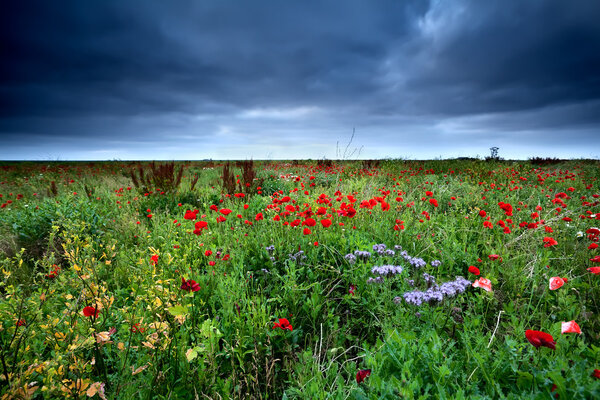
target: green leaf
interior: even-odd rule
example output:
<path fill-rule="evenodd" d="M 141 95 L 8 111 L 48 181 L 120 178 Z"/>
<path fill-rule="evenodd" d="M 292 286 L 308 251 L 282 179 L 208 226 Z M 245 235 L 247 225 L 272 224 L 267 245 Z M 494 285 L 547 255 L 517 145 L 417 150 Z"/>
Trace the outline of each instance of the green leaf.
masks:
<path fill-rule="evenodd" d="M 187 308 L 181 305 L 176 305 L 178 306 L 171 307 L 167 309 L 169 313 L 173 315 L 174 316 L 178 316 L 187 315 L 188 311 Z"/>
<path fill-rule="evenodd" d="M 198 351 L 201 349 L 198 347 L 193 347 L 195 348 L 188 349 L 186 352 L 186 357 L 188 361 L 189 362 L 190 362 L 198 356 Z"/>

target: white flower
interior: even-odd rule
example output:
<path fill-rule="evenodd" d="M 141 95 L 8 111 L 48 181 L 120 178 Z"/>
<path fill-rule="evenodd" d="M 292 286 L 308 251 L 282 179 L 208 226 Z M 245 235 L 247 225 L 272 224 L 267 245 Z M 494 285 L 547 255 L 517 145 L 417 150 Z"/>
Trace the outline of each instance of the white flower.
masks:
<path fill-rule="evenodd" d="M 581 231 L 577 232 L 576 236 L 579 238 L 583 237 L 584 235 L 585 234 Z"/>

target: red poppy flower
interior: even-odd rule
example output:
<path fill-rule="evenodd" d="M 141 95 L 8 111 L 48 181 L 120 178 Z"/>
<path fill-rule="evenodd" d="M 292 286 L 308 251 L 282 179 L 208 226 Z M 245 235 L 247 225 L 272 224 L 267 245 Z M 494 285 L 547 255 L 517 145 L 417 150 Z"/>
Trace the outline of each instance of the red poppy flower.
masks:
<path fill-rule="evenodd" d="M 89 306 L 87 306 L 83 308 L 83 312 L 84 316 L 89 317 L 93 317 L 97 318 L 98 314 L 99 314 L 99 310 L 95 307 Z"/>
<path fill-rule="evenodd" d="M 600 274 L 600 267 L 589 267 L 591 268 L 586 269 L 590 272 L 597 275 Z"/>
<path fill-rule="evenodd" d="M 194 226 L 198 230 L 204 229 L 208 227 L 208 225 L 206 221 L 197 221 Z"/>
<path fill-rule="evenodd" d="M 503 211 L 504 211 L 507 216 L 512 216 L 513 214 L 513 208 L 511 204 L 507 203 L 499 202 L 498 204 Z"/>
<path fill-rule="evenodd" d="M 365 378 L 371 375 L 371 369 L 365 369 L 363 370 L 359 370 L 356 375 L 356 380 L 358 384 L 359 384 L 364 381 Z"/>
<path fill-rule="evenodd" d="M 324 219 L 320 221 L 321 225 L 325 228 L 328 228 L 330 225 L 331 227 L 332 221 L 328 219 Z"/>
<path fill-rule="evenodd" d="M 219 211 L 221 214 L 226 215 L 230 214 L 233 211 L 230 209 L 226 209 L 224 208 Z"/>
<path fill-rule="evenodd" d="M 438 201 L 435 199 L 433 198 L 429 200 L 429 203 L 433 205 L 434 207 L 438 207 Z"/>
<path fill-rule="evenodd" d="M 544 247 L 549 247 L 557 245 L 558 243 L 554 238 L 550 237 L 543 237 Z"/>
<path fill-rule="evenodd" d="M 199 291 L 201 289 L 198 283 L 191 279 L 186 281 L 182 276 L 182 284 L 180 288 L 183 290 L 193 292 Z"/>
<path fill-rule="evenodd" d="M 590 261 L 597 263 L 600 263 L 600 255 L 599 255 L 597 256 L 596 256 L 590 259 Z"/>
<path fill-rule="evenodd" d="M 160 256 L 156 255 L 157 254 L 151 256 L 150 264 L 153 265 L 157 265 L 159 257 Z"/>
<path fill-rule="evenodd" d="M 310 227 L 314 227 L 316 225 L 316 221 L 312 218 L 307 218 L 302 224 Z"/>
<path fill-rule="evenodd" d="M 210 250 L 206 250 L 205 252 L 205 256 L 207 256 L 207 257 L 211 255 L 212 255 L 212 251 Z"/>
<path fill-rule="evenodd" d="M 53 279 L 57 277 L 60 271 L 60 267 L 56 266 L 58 265 L 53 264 L 54 269 L 48 274 L 47 274 L 44 276 L 48 279 Z"/>
<path fill-rule="evenodd" d="M 500 256 L 496 254 L 492 254 L 488 256 L 489 259 L 493 261 L 497 260 L 499 257 Z"/>
<path fill-rule="evenodd" d="M 184 216 L 184 219 L 189 220 L 195 220 L 197 216 L 197 212 L 191 211 L 192 210 L 187 210 Z"/>
<path fill-rule="evenodd" d="M 486 215 L 486 211 L 484 210 L 480 210 L 479 212 L 479 216 L 481 217 L 485 217 Z"/>
<path fill-rule="evenodd" d="M 280 328 L 283 330 L 288 330 L 293 331 L 292 325 L 290 325 L 289 321 L 285 318 L 279 318 L 279 322 L 274 323 L 274 325 L 272 329 L 279 328 Z"/>
<path fill-rule="evenodd" d="M 572 321 L 566 322 L 562 322 L 561 327 L 561 334 L 568 333 L 574 333 L 581 334 L 581 330 L 578 324 L 573 320 Z"/>
<path fill-rule="evenodd" d="M 597 379 L 600 379 L 600 370 L 598 369 L 594 369 L 592 376 Z"/>
<path fill-rule="evenodd" d="M 308 228 L 304 228 L 303 233 L 305 235 L 307 235 L 311 234 L 311 230 Z"/>
<path fill-rule="evenodd" d="M 565 281 L 563 278 L 559 277 L 551 277 L 549 281 L 549 289 L 552 290 L 556 290 L 563 286 L 565 282 Z"/>
<path fill-rule="evenodd" d="M 356 210 L 354 208 L 350 208 L 345 210 L 344 215 L 350 218 L 353 218 L 356 214 Z"/>
<path fill-rule="evenodd" d="M 591 249 L 595 249 L 599 247 L 598 244 L 594 243 L 593 243 L 589 245 L 588 248 L 588 249 L 593 250 Z"/>
<path fill-rule="evenodd" d="M 473 274 L 477 276 L 481 275 L 480 274 L 480 270 L 477 267 L 473 266 L 469 266 L 468 271 L 468 272 Z"/>
<path fill-rule="evenodd" d="M 527 339 L 534 347 L 538 348 L 542 346 L 547 347 L 554 350 L 556 342 L 555 342 L 553 337 L 549 334 L 545 332 L 532 330 L 526 330 L 525 334 Z"/>
<path fill-rule="evenodd" d="M 27 325 L 26 324 L 26 321 L 22 319 L 19 319 L 16 323 L 17 328 L 18 327 Z"/>

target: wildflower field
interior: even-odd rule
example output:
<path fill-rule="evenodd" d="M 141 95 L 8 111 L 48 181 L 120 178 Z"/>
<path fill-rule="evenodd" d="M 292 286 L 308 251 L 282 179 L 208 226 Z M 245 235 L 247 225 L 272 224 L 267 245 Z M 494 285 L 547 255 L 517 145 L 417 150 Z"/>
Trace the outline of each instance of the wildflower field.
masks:
<path fill-rule="evenodd" d="M 533 162 L 461 160 L 433 161 L 320 161 L 276 162 L 191 162 L 1 163 L 0 168 L 0 399 L 80 398 L 119 399 L 423 399 L 432 398 L 583 399 L 600 398 L 600 164 L 597 160 Z"/>

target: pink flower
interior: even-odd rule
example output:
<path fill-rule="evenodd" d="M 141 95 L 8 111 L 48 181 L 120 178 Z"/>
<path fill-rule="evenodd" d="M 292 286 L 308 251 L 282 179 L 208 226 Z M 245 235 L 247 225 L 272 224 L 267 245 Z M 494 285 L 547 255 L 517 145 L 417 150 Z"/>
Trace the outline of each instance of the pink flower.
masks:
<path fill-rule="evenodd" d="M 565 281 L 563 278 L 559 277 L 551 277 L 549 281 L 549 289 L 552 290 L 556 290 L 563 286 L 565 282 Z"/>
<path fill-rule="evenodd" d="M 580 328 L 578 324 L 573 320 L 572 321 L 566 322 L 562 322 L 561 327 L 561 334 L 568 333 L 575 333 L 580 334 L 582 333 Z"/>
<path fill-rule="evenodd" d="M 474 287 L 478 287 L 482 288 L 487 291 L 492 291 L 491 282 L 489 279 L 485 278 L 479 278 L 479 279 L 475 281 L 472 285 Z"/>

